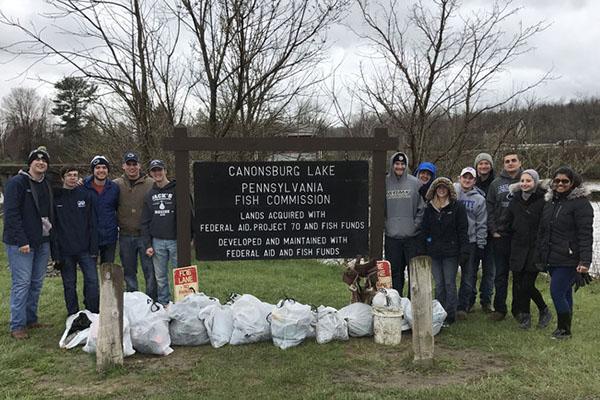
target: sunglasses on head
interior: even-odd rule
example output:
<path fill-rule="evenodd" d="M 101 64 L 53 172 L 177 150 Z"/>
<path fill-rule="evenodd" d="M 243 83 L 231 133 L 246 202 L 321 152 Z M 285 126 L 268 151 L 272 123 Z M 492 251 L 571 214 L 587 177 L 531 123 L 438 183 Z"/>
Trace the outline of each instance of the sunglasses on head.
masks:
<path fill-rule="evenodd" d="M 555 178 L 553 181 L 554 184 L 561 184 L 566 185 L 570 183 L 571 182 L 570 179 L 563 179 Z"/>

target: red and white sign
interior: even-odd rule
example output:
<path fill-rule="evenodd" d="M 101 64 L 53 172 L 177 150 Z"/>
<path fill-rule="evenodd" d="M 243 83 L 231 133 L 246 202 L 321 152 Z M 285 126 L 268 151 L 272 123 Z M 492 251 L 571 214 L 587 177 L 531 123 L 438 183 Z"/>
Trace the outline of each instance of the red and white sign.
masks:
<path fill-rule="evenodd" d="M 194 265 L 191 266 L 183 267 L 173 269 L 174 293 L 174 298 L 175 302 L 181 301 L 185 297 L 190 294 L 199 292 L 197 267 Z"/>
<path fill-rule="evenodd" d="M 389 261 L 385 260 L 378 260 L 376 265 L 377 265 L 378 274 L 377 272 L 378 279 L 376 285 L 377 289 L 383 288 L 388 289 L 392 289 L 391 265 Z"/>

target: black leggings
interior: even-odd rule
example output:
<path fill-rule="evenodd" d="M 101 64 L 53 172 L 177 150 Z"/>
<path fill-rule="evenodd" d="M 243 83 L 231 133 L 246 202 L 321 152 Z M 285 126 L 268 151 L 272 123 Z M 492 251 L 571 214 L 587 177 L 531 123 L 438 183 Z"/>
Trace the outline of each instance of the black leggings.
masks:
<path fill-rule="evenodd" d="M 513 295 L 517 298 L 512 300 L 515 305 L 515 311 L 518 313 L 530 314 L 530 302 L 532 299 L 540 311 L 544 310 L 547 306 L 541 294 L 535 286 L 536 279 L 539 272 L 525 271 L 513 271 Z"/>

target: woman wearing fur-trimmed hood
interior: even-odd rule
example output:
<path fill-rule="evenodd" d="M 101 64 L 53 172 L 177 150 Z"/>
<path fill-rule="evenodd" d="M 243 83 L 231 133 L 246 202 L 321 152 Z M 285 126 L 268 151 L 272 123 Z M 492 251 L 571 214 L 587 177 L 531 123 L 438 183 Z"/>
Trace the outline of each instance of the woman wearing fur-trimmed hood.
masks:
<path fill-rule="evenodd" d="M 543 264 L 548 270 L 551 276 L 551 293 L 558 317 L 558 326 L 553 334 L 553 338 L 560 339 L 571 337 L 571 325 L 573 306 L 572 283 L 580 283 L 589 277 L 588 273 L 592 258 L 593 234 L 593 209 L 588 198 L 590 192 L 583 184 L 582 178 L 571 167 L 559 167 L 553 175 L 552 184 L 545 196 L 546 201 L 542 214 L 538 236 L 538 245 L 541 259 Z"/>
<path fill-rule="evenodd" d="M 432 259 L 432 272 L 435 282 L 435 295 L 437 299 L 448 313 L 445 323 L 450 324 L 455 321 L 458 300 L 457 296 L 456 277 L 459 264 L 464 265 L 468 260 L 469 255 L 468 226 L 467 214 L 463 205 L 457 201 L 457 195 L 452 183 L 449 179 L 441 177 L 434 180 L 426 195 L 429 202 L 425 210 L 422 226 L 422 240 L 426 243 L 427 253 Z"/>

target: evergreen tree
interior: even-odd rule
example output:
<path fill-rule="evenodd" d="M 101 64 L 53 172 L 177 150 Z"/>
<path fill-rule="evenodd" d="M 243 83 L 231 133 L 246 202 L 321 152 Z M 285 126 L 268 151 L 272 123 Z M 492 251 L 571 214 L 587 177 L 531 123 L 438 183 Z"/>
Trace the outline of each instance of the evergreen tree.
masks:
<path fill-rule="evenodd" d="M 65 77 L 56 83 L 54 87 L 58 91 L 55 99 L 53 99 L 55 106 L 52 110 L 52 114 L 60 117 L 62 121 L 61 125 L 65 138 L 79 139 L 86 124 L 86 111 L 89 104 L 96 100 L 96 96 L 97 86 L 89 83 L 84 78 L 76 77 Z"/>

